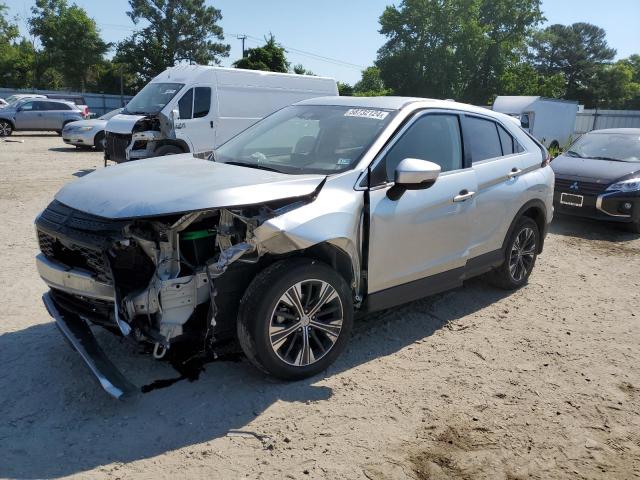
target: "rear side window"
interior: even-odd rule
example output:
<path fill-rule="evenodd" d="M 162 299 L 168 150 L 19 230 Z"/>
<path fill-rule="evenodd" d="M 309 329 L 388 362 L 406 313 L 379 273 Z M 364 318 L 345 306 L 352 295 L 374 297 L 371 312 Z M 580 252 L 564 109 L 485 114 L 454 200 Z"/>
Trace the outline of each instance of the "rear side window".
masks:
<path fill-rule="evenodd" d="M 436 114 L 428 114 L 416 120 L 395 144 L 391 148 L 385 158 L 387 181 L 394 181 L 396 168 L 401 161 L 407 158 L 413 158 L 430 161 L 441 166 L 442 172 L 460 169 L 462 168 L 462 149 L 458 115 Z"/>
<path fill-rule="evenodd" d="M 465 117 L 465 137 L 468 141 L 470 148 L 473 162 L 478 162 L 484 160 L 502 156 L 502 147 L 496 123 L 492 121 L 474 117 Z"/>
<path fill-rule="evenodd" d="M 211 103 L 211 88 L 207 87 L 196 87 L 195 91 L 193 113 L 193 118 L 200 118 L 205 117 L 209 114 Z"/>
<path fill-rule="evenodd" d="M 193 89 L 189 89 L 182 97 L 178 102 L 179 112 L 180 119 L 192 119 L 193 97 Z"/>
<path fill-rule="evenodd" d="M 55 102 L 42 102 L 46 104 L 46 109 L 49 110 L 72 110 L 71 106 L 68 105 L 63 103 Z"/>
<path fill-rule="evenodd" d="M 507 155 L 515 153 L 515 149 L 514 140 L 512 136 L 500 125 L 498 125 L 498 130 L 500 139 L 502 146 L 503 155 Z"/>

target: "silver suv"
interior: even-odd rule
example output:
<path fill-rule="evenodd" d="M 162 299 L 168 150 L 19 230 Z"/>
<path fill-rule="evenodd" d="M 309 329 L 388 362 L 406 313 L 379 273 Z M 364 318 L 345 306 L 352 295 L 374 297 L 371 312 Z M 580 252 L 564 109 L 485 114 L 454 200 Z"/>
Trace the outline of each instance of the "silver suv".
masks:
<path fill-rule="evenodd" d="M 84 119 L 82 113 L 76 105 L 67 101 L 42 98 L 25 98 L 0 109 L 0 137 L 10 136 L 13 131 L 56 131 L 59 135 L 67 123 Z"/>
<path fill-rule="evenodd" d="M 501 287 L 513 290 L 527 283 L 551 220 L 554 178 L 546 151 L 505 115 L 455 102 L 406 98 L 331 98 L 307 100 L 274 113 L 221 146 L 208 162 L 186 154 L 134 162 L 97 171 L 64 187 L 35 221 L 41 252 L 37 257 L 38 272 L 51 289 L 43 298 L 47 309 L 108 392 L 117 397 L 136 389 L 118 373 L 97 345 L 87 325 L 98 324 L 119 335 L 148 344 L 157 359 L 174 352 L 178 343 L 191 341 L 200 350 L 214 351 L 223 341 L 236 338 L 251 362 L 265 372 L 286 379 L 302 379 L 326 369 L 344 349 L 356 314 L 384 309 L 462 285 L 463 280 L 482 274 Z"/>

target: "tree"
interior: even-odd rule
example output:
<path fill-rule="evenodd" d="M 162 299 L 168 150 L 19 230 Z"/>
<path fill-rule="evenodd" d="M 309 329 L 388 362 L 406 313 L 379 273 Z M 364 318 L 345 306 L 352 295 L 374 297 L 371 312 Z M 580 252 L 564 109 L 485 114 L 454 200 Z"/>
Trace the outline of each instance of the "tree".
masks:
<path fill-rule="evenodd" d="M 545 76 L 539 73 L 530 63 L 520 62 L 506 68 L 499 80 L 499 86 L 498 93 L 502 95 L 513 95 L 542 96 L 550 98 L 563 98 L 566 91 L 566 80 L 563 73 L 559 73 L 549 76 Z"/>
<path fill-rule="evenodd" d="M 199 64 L 219 64 L 222 57 L 228 56 L 230 46 L 219 41 L 224 40 L 223 30 L 218 24 L 222 17 L 220 10 L 206 5 L 204 0 L 129 0 L 130 10 L 127 14 L 136 25 L 142 20 L 148 25 L 118 44 L 114 58 L 115 63 L 129 65 L 129 73 L 136 74 L 136 84 L 139 88 L 163 71 L 181 61 L 187 61 Z"/>
<path fill-rule="evenodd" d="M 590 84 L 589 93 L 592 97 L 590 104 L 598 108 L 623 109 L 634 99 L 640 95 L 640 83 L 633 82 L 634 76 L 633 67 L 624 61 L 619 61 L 614 64 L 604 66 L 596 72 Z"/>
<path fill-rule="evenodd" d="M 50 77 L 63 78 L 67 87 L 84 90 L 91 67 L 101 62 L 110 45 L 102 40 L 95 21 L 88 16 L 85 10 L 74 4 L 69 7 L 66 0 L 37 0 L 32 10 L 32 16 L 29 20 L 31 34 L 38 37 L 43 49 L 42 62 L 38 62 L 40 71 L 56 70 L 60 75 L 50 72 Z"/>
<path fill-rule="evenodd" d="M 567 98 L 585 103 L 589 103 L 593 95 L 589 91 L 591 82 L 603 66 L 610 64 L 617 52 L 608 46 L 606 39 L 606 34 L 603 29 L 588 23 L 575 23 L 567 26 L 558 24 L 552 25 L 536 33 L 533 37 L 531 43 L 531 60 L 537 71 L 546 76 L 563 73 L 567 82 Z"/>
<path fill-rule="evenodd" d="M 640 85 L 640 54 L 634 54 L 626 59 L 620 60 L 619 64 L 620 63 L 626 65 L 631 69 L 632 73 L 632 84 Z M 640 109 L 640 91 L 637 91 L 635 95 L 625 103 L 625 108 L 629 109 L 638 110 Z"/>
<path fill-rule="evenodd" d="M 289 62 L 287 62 L 285 54 L 286 50 L 276 43 L 274 35 L 270 34 L 268 38 L 265 38 L 265 45 L 247 50 L 245 56 L 233 63 L 233 67 L 246 69 L 279 72 L 285 73 L 289 71 Z"/>
<path fill-rule="evenodd" d="M 297 64 L 293 66 L 293 73 L 300 75 L 304 75 L 315 76 L 315 75 L 312 71 L 308 70 L 301 64 Z"/>
<path fill-rule="evenodd" d="M 486 103 L 496 92 L 500 78 L 507 66 L 516 60 L 517 52 L 524 44 L 529 33 L 542 19 L 539 0 L 403 0 L 399 7 L 393 6 L 387 7 L 380 18 L 380 32 L 389 39 L 379 50 L 376 65 L 380 70 L 380 75 L 386 86 L 398 94 L 443 98 L 456 98 L 475 103 Z"/>
<path fill-rule="evenodd" d="M 386 88 L 380 74 L 380 68 L 372 66 L 362 71 L 362 78 L 354 85 L 353 90 L 354 95 L 359 96 L 382 96 L 389 95 L 392 93 L 391 89 Z"/>
<path fill-rule="evenodd" d="M 350 85 L 350 84 L 338 81 L 337 84 L 339 95 L 340 96 L 352 96 L 354 95 L 354 91 L 353 86 Z"/>
<path fill-rule="evenodd" d="M 7 18 L 6 14 L 8 9 L 4 3 L 0 2 L 0 86 L 8 86 L 16 88 L 25 88 L 31 86 L 33 80 L 32 73 L 34 62 L 34 50 L 32 45 L 23 38 L 18 42 L 19 30 L 16 24 Z"/>

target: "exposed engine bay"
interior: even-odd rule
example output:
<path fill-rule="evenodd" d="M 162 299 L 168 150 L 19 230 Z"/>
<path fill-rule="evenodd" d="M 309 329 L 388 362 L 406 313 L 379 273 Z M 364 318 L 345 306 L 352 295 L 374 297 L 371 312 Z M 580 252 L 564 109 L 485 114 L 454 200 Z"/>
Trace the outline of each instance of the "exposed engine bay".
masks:
<path fill-rule="evenodd" d="M 41 275 L 51 288 L 51 295 L 58 306 L 117 334 L 153 345 L 154 357 L 161 358 L 175 341 L 191 339 L 203 343 L 205 349 L 219 339 L 229 338 L 234 334 L 237 309 L 241 296 L 257 270 L 275 258 L 268 246 L 258 240 L 254 231 L 267 220 L 312 201 L 313 195 L 306 198 L 273 202 L 269 205 L 239 208 L 220 208 L 178 215 L 127 220 L 109 220 L 82 212 L 55 201 L 37 218 L 36 225 L 41 254 L 38 259 L 38 267 Z"/>

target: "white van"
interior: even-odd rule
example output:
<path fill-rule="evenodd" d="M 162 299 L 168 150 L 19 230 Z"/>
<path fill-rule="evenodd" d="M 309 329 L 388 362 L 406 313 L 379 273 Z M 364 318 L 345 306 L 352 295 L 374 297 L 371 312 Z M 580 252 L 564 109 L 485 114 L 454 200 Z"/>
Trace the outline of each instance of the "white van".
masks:
<path fill-rule="evenodd" d="M 519 119 L 522 127 L 548 148 L 561 148 L 571 143 L 575 128 L 578 106 L 577 102 L 547 98 L 538 96 L 498 96 L 493 105 L 493 110 L 510 115 Z"/>
<path fill-rule="evenodd" d="M 105 160 L 121 162 L 156 156 L 191 152 L 204 158 L 215 148 L 262 118 L 284 107 L 302 100 L 325 96 L 337 96 L 338 92 L 336 81 L 331 78 L 195 65 L 184 65 L 170 68 L 152 80 L 128 103 L 122 113 L 111 118 L 105 128 Z"/>

